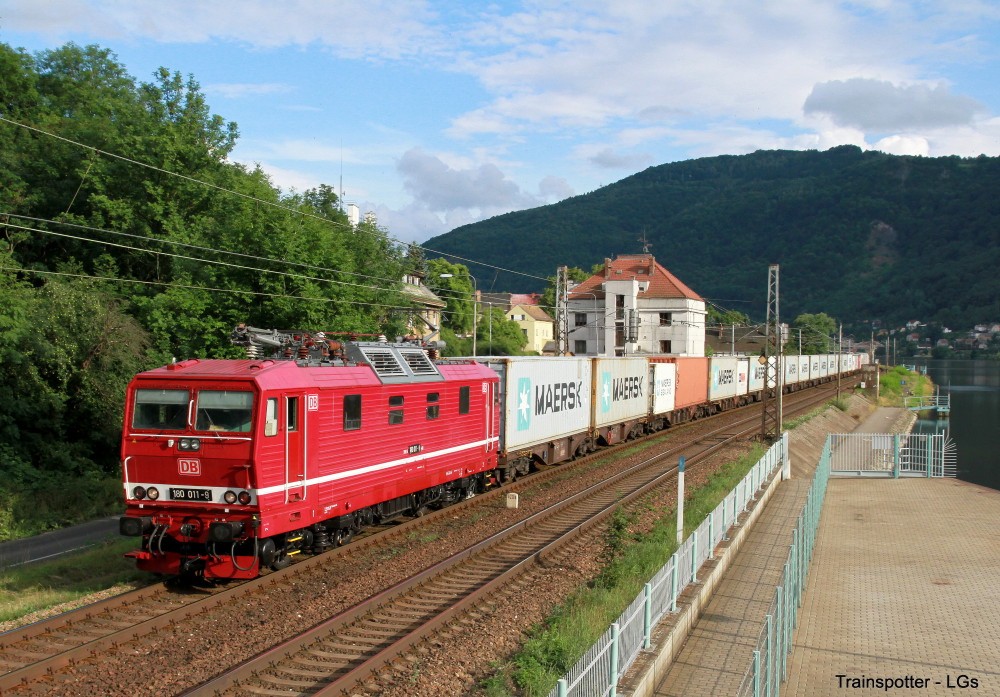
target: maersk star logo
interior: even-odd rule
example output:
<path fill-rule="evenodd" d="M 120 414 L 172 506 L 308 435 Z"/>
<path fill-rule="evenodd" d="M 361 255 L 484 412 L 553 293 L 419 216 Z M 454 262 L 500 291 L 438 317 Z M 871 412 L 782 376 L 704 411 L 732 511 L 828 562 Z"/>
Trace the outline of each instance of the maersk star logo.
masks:
<path fill-rule="evenodd" d="M 611 376 L 609 372 L 602 372 L 601 387 L 601 397 L 602 411 L 605 412 L 609 411 L 611 406 Z"/>
<path fill-rule="evenodd" d="M 530 429 L 532 408 L 531 401 L 531 396 L 532 386 L 530 378 L 519 378 L 518 385 L 517 427 L 518 432 Z"/>

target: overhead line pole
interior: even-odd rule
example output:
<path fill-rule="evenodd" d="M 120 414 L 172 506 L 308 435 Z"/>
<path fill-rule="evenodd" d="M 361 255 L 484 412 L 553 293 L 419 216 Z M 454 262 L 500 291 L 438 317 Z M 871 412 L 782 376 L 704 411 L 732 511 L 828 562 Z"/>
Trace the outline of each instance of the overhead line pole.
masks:
<path fill-rule="evenodd" d="M 768 290 L 767 313 L 765 333 L 765 354 L 762 358 L 765 366 L 765 376 L 762 403 L 763 402 L 761 439 L 768 442 L 774 442 L 781 435 L 782 421 L 782 367 L 780 359 L 782 351 L 781 330 L 779 314 L 779 265 L 771 264 L 768 270 Z"/>

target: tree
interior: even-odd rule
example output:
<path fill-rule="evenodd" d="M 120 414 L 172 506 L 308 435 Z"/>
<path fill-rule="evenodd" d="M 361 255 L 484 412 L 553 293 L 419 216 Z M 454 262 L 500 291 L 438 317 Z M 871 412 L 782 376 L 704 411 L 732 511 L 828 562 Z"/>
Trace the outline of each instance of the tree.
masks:
<path fill-rule="evenodd" d="M 473 314 L 475 285 L 467 267 L 462 264 L 452 263 L 442 258 L 435 258 L 427 261 L 428 272 L 426 279 L 427 286 L 447 304 L 443 312 L 443 324 L 457 334 L 466 334 L 471 332 L 473 327 Z"/>
<path fill-rule="evenodd" d="M 557 306 L 556 291 L 557 275 L 548 276 L 548 282 L 542 294 L 540 305 L 549 309 Z M 571 284 L 579 283 L 589 278 L 600 271 L 604 265 L 594 265 L 591 274 L 578 267 L 568 267 L 567 272 L 567 278 Z"/>
<path fill-rule="evenodd" d="M 492 307 L 479 319 L 477 337 L 478 342 L 477 354 L 481 356 L 486 355 L 500 356 L 509 355 L 521 355 L 527 340 L 521 327 L 514 321 L 507 318 L 505 309 L 497 307 Z"/>
<path fill-rule="evenodd" d="M 837 331 L 837 321 L 825 313 L 811 314 L 806 313 L 798 316 L 791 325 L 789 340 L 785 349 L 787 353 L 817 354 L 834 353 L 837 348 L 833 337 Z"/>

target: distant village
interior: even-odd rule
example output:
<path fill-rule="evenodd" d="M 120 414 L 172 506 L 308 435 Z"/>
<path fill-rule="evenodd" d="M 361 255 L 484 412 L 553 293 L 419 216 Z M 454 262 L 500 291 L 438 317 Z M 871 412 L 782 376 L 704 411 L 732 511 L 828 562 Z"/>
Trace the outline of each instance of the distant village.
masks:
<path fill-rule="evenodd" d="M 488 308 L 503 308 L 507 318 L 519 325 L 525 337 L 524 353 L 555 356 L 561 353 L 602 356 L 646 354 L 697 355 L 734 353 L 756 355 L 762 352 L 765 338 L 755 327 L 706 324 L 706 301 L 655 260 L 651 253 L 619 255 L 616 259 L 606 259 L 601 271 L 568 289 L 565 298 L 565 311 L 561 328 L 548 309 L 541 306 L 541 294 L 492 293 L 475 290 L 475 301 L 481 315 Z M 937 324 L 912 321 L 900 328 L 886 328 L 875 322 L 868 340 L 844 342 L 844 351 L 869 353 L 881 362 L 892 363 L 903 357 L 1000 357 L 1000 322 L 977 325 L 970 330 L 955 331 Z M 431 339 L 440 325 L 446 303 L 425 286 L 419 273 L 404 277 L 404 290 L 422 308 L 411 328 L 416 335 Z"/>
<path fill-rule="evenodd" d="M 910 356 L 939 358 L 958 357 L 968 358 L 996 356 L 1000 358 L 1000 322 L 976 325 L 970 329 L 954 330 L 939 324 L 922 322 L 914 320 L 906 323 L 904 327 L 878 330 L 877 337 L 882 343 L 882 347 L 891 346 L 894 341 L 898 343 L 896 350 L 899 356 Z"/>

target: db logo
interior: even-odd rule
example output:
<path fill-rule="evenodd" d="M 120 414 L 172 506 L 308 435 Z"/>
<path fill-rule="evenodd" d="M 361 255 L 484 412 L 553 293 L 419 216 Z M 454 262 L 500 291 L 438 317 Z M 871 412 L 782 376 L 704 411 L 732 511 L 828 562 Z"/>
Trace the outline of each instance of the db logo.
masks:
<path fill-rule="evenodd" d="M 200 460 L 196 459 L 178 459 L 178 470 L 180 475 L 185 475 L 196 476 L 201 474 L 201 467 Z"/>

